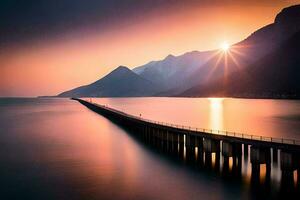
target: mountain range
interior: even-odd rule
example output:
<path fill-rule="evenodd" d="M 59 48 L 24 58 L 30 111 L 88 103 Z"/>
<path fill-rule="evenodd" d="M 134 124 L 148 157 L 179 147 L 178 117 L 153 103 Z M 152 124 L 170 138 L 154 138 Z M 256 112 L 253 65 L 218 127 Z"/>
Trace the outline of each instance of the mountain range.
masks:
<path fill-rule="evenodd" d="M 69 91 L 59 94 L 60 97 L 114 97 L 147 96 L 226 96 L 256 98 L 300 98 L 300 92 L 299 84 L 300 78 L 300 5 L 296 5 L 284 9 L 277 15 L 273 23 L 266 26 L 256 31 L 244 40 L 231 46 L 228 52 L 217 50 L 200 52 L 196 51 L 189 52 L 179 56 L 168 55 L 166 58 L 160 61 L 152 61 L 142 66 L 137 67 L 132 70 L 125 67 L 119 67 L 104 77 L 93 83 L 88 85 L 79 87 Z"/>

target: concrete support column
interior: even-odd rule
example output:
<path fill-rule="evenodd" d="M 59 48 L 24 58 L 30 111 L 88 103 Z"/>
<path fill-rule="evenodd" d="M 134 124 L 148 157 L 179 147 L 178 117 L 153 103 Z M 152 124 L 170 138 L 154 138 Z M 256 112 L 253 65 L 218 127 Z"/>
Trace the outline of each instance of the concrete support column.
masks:
<path fill-rule="evenodd" d="M 282 169 L 281 180 L 281 189 L 287 191 L 291 191 L 292 188 L 294 188 L 294 176 L 293 171 L 283 170 Z"/>
<path fill-rule="evenodd" d="M 161 134 L 160 129 L 156 129 L 156 143 L 158 148 L 162 147 L 161 146 Z"/>
<path fill-rule="evenodd" d="M 278 162 L 278 149 L 276 148 L 272 148 L 273 154 L 273 162 L 276 163 Z"/>
<path fill-rule="evenodd" d="M 250 159 L 252 167 L 252 175 L 257 178 L 257 175 L 259 178 L 260 170 L 260 164 L 266 164 L 266 180 L 268 180 L 270 179 L 271 169 L 271 150 L 270 148 L 266 148 L 251 146 L 250 151 Z"/>
<path fill-rule="evenodd" d="M 198 147 L 198 151 L 201 151 L 202 153 L 203 149 L 203 138 L 198 136 L 195 136 L 195 146 Z"/>
<path fill-rule="evenodd" d="M 169 133 L 168 130 L 164 130 L 164 148 L 166 151 L 167 153 L 169 151 L 170 143 Z"/>
<path fill-rule="evenodd" d="M 179 146 L 184 146 L 184 134 L 178 134 L 178 143 L 181 145 Z"/>
<path fill-rule="evenodd" d="M 204 155 L 205 153 L 205 158 L 204 156 L 205 161 L 205 165 L 203 165 L 207 168 L 211 168 L 212 166 L 212 153 L 210 152 L 205 152 Z"/>
<path fill-rule="evenodd" d="M 149 130 L 149 126 L 146 126 L 146 128 L 145 132 L 143 136 L 143 140 L 146 142 L 147 142 Z"/>
<path fill-rule="evenodd" d="M 167 151 L 170 152 L 172 145 L 172 138 L 170 133 L 167 129 L 166 132 L 166 139 L 167 147 Z"/>
<path fill-rule="evenodd" d="M 284 171 L 293 171 L 298 168 L 299 168 L 299 161 L 298 156 L 290 152 L 282 151 L 280 153 L 280 162 L 281 170 Z"/>
<path fill-rule="evenodd" d="M 159 132 L 159 139 L 160 149 L 163 150 L 164 146 L 164 130 L 160 129 Z"/>
<path fill-rule="evenodd" d="M 179 148 L 178 152 L 180 157 L 184 155 L 184 134 L 180 133 L 179 132 L 178 137 Z"/>
<path fill-rule="evenodd" d="M 152 143 L 153 133 L 153 127 L 150 127 L 148 137 L 148 142 L 151 143 Z"/>
<path fill-rule="evenodd" d="M 188 146 L 186 147 L 191 146 L 192 146 L 192 136 L 190 134 L 186 134 L 186 135 L 185 139 L 186 138 L 185 142 L 185 146 Z"/>
<path fill-rule="evenodd" d="M 177 148 L 178 142 L 178 134 L 176 133 L 172 133 L 172 140 L 173 146 L 174 144 Z"/>
<path fill-rule="evenodd" d="M 222 155 L 225 157 L 232 157 L 233 155 L 233 148 L 231 143 L 224 141 L 222 141 Z"/>
<path fill-rule="evenodd" d="M 160 132 L 160 146 L 162 150 L 164 150 L 165 144 L 165 130 L 161 129 Z"/>
<path fill-rule="evenodd" d="M 178 151 L 178 134 L 173 132 L 171 135 L 172 139 L 172 152 L 177 153 Z"/>
<path fill-rule="evenodd" d="M 186 149 L 186 157 L 188 161 L 195 161 L 196 159 L 195 151 L 196 143 L 196 137 L 192 135 L 188 134 L 186 136 L 186 145 L 185 143 Z"/>
<path fill-rule="evenodd" d="M 186 146 L 191 146 L 196 147 L 198 143 L 197 138 L 197 137 L 193 135 L 187 134 L 186 137 Z"/>
<path fill-rule="evenodd" d="M 251 163 L 266 164 L 270 164 L 271 160 L 271 153 L 270 148 L 261 148 L 253 146 L 251 146 L 250 153 L 250 159 Z"/>
<path fill-rule="evenodd" d="M 243 149 L 244 157 L 248 157 L 249 152 L 248 151 L 249 145 L 247 144 L 243 144 Z"/>
<path fill-rule="evenodd" d="M 159 143 L 158 135 L 158 131 L 157 128 L 154 128 L 153 131 L 153 143 L 155 147 L 157 147 Z"/>
<path fill-rule="evenodd" d="M 222 155 L 224 156 L 231 157 L 235 156 L 236 157 L 240 157 L 242 154 L 242 144 L 238 143 L 233 143 L 225 141 L 223 141 L 222 144 Z"/>
<path fill-rule="evenodd" d="M 204 138 L 203 144 L 203 148 L 205 152 L 210 152 L 208 153 L 216 152 L 220 152 L 220 140 L 217 140 L 208 138 Z"/>
<path fill-rule="evenodd" d="M 255 183 L 259 180 L 260 174 L 260 164 L 258 163 L 251 163 L 251 180 Z"/>
<path fill-rule="evenodd" d="M 227 176 L 229 172 L 229 157 L 225 156 L 223 158 L 223 170 L 222 168 L 223 175 Z"/>
<path fill-rule="evenodd" d="M 156 146 L 157 144 L 157 129 L 155 128 L 154 127 L 152 131 L 153 133 L 153 139 L 152 137 L 153 141 L 153 145 Z"/>

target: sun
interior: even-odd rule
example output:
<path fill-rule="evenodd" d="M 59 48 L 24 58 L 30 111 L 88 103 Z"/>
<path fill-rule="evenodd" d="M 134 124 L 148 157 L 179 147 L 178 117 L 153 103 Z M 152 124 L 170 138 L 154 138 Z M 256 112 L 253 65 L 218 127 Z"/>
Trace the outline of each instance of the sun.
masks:
<path fill-rule="evenodd" d="M 230 49 L 230 45 L 226 42 L 225 42 L 221 45 L 221 49 L 225 52 L 226 52 Z"/>

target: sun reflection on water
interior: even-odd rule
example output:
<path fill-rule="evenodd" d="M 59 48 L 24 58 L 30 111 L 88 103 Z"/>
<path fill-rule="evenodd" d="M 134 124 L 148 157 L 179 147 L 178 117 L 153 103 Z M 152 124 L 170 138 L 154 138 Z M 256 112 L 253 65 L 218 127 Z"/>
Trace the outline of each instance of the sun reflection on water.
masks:
<path fill-rule="evenodd" d="M 212 167 L 214 170 L 216 163 L 216 153 L 212 153 L 211 162 L 212 160 Z"/>
<path fill-rule="evenodd" d="M 208 98 L 208 99 L 210 103 L 210 108 L 209 112 L 210 116 L 210 125 L 211 129 L 216 130 L 223 130 L 223 104 L 224 98 Z"/>
<path fill-rule="evenodd" d="M 265 183 L 266 177 L 267 168 L 266 164 L 261 164 L 260 167 L 260 172 L 259 176 L 260 182 L 261 184 Z"/>
<path fill-rule="evenodd" d="M 296 170 L 295 169 L 293 173 L 293 177 L 295 188 L 297 186 L 298 180 L 298 171 Z"/>
<path fill-rule="evenodd" d="M 233 166 L 233 157 L 229 157 L 229 170 L 231 173 Z"/>

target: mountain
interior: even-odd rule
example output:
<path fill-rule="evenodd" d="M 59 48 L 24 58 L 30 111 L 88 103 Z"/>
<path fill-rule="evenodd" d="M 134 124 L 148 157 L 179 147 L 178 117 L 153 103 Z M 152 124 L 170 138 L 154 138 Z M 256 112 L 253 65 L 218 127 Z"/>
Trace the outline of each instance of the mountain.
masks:
<path fill-rule="evenodd" d="M 277 27 L 279 34 L 280 37 L 287 38 L 298 32 L 300 27 L 300 5 L 295 5 L 283 9 L 276 17 L 275 19 L 275 23 Z"/>
<path fill-rule="evenodd" d="M 120 66 L 101 79 L 91 84 L 84 86 L 79 87 L 62 93 L 57 96 L 62 97 L 120 97 L 141 96 L 150 96 L 157 92 L 157 88 L 156 84 L 144 79 L 130 70 L 126 67 Z"/>
<path fill-rule="evenodd" d="M 224 96 L 256 98 L 300 98 L 300 58 L 299 54 L 300 50 L 300 31 L 299 31 L 281 45 L 277 50 L 262 58 L 260 60 L 243 70 L 232 74 L 226 79 L 220 79 L 210 84 L 197 86 L 193 87 L 182 94 L 182 96 Z"/>
<path fill-rule="evenodd" d="M 141 66 L 134 68 L 132 71 L 125 67 L 120 67 L 101 79 L 89 85 L 80 87 L 60 94 L 59 96 L 104 96 L 108 97 L 135 96 L 205 96 L 214 95 L 264 97 L 278 95 L 294 96 L 299 91 L 293 80 L 288 80 L 289 76 L 295 78 L 296 83 L 300 79 L 294 74 L 288 74 L 298 72 L 296 67 L 298 63 L 295 53 L 300 51 L 296 45 L 300 29 L 300 4 L 283 9 L 276 17 L 273 23 L 261 28 L 242 41 L 232 45 L 228 51 L 217 50 L 200 52 L 196 51 L 189 52 L 179 56 L 168 55 L 165 59 L 158 61 L 153 61 Z M 278 79 L 287 83 L 278 83 Z M 285 55 L 284 60 L 282 55 Z"/>
<path fill-rule="evenodd" d="M 229 52 L 220 52 L 213 57 L 193 73 L 184 84 L 186 89 L 200 87 L 203 85 L 212 84 L 215 80 L 224 78 L 237 71 L 242 71 L 246 68 L 272 52 L 279 48 L 281 44 L 287 40 L 300 29 L 300 4 L 283 9 L 276 17 L 274 23 L 268 25 L 256 31 L 244 40 L 236 44 L 232 45 Z M 182 92 L 183 94 L 198 95 L 183 92 L 182 90 L 178 90 L 178 94 Z"/>
<path fill-rule="evenodd" d="M 134 68 L 133 71 L 145 79 L 150 80 L 160 85 L 161 91 L 170 90 L 168 89 L 176 88 L 180 87 L 181 82 L 183 81 L 190 75 L 198 68 L 202 65 L 207 62 L 210 57 L 213 53 L 213 51 L 208 51 L 202 52 L 196 51 L 192 51 L 179 56 L 168 55 L 165 59 L 158 61 L 153 61 L 141 66 Z"/>
<path fill-rule="evenodd" d="M 179 95 L 180 96 L 219 96 L 223 95 L 228 96 L 259 97 L 270 97 L 278 95 L 283 96 L 295 96 L 298 90 L 298 86 L 293 81 L 300 81 L 299 77 L 294 74 L 298 72 L 299 64 L 297 56 L 299 57 L 299 50 L 300 44 L 298 42 L 300 27 L 300 6 L 296 5 L 282 10 L 275 18 L 275 22 L 257 31 L 243 41 L 233 46 L 232 48 L 239 47 L 245 47 L 242 53 L 255 58 L 250 62 L 241 64 L 238 69 L 225 74 L 225 68 L 223 68 L 224 74 L 213 74 L 213 79 L 207 77 L 205 81 L 201 80 L 196 84 Z M 197 74 L 203 74 L 208 75 L 209 71 L 202 71 L 207 67 L 214 65 L 208 62 L 200 70 L 196 71 L 194 77 L 190 77 L 189 80 L 195 80 Z M 228 64 L 227 70 L 233 66 Z M 289 76 L 295 79 L 289 80 Z M 219 68 L 223 66 L 216 66 Z"/>
<path fill-rule="evenodd" d="M 177 57 L 170 55 L 163 60 L 159 61 L 153 61 L 145 65 L 133 69 L 134 72 L 146 79 L 158 83 L 161 87 L 161 91 L 156 95 L 161 96 L 170 96 L 178 94 L 196 85 L 202 85 L 242 69 L 250 65 L 279 47 L 281 43 L 286 40 L 298 30 L 300 21 L 299 16 L 299 5 L 283 9 L 276 17 L 274 23 L 268 25 L 256 31 L 244 40 L 231 46 L 229 54 L 219 50 L 201 52 L 197 51 L 189 52 Z"/>

